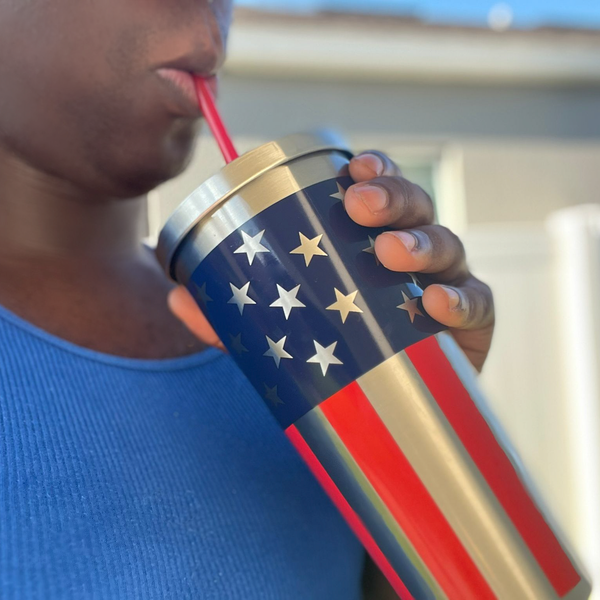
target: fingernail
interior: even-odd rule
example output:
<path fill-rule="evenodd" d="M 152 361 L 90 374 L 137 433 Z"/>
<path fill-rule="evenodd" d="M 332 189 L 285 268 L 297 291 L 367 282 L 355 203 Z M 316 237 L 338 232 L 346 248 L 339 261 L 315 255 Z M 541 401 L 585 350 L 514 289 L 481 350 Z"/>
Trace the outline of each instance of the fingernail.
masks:
<path fill-rule="evenodd" d="M 402 243 L 409 252 L 413 251 L 417 246 L 417 238 L 413 234 L 406 231 L 394 231 L 389 233 L 393 235 L 402 242 Z"/>
<path fill-rule="evenodd" d="M 460 305 L 461 301 L 461 297 L 457 290 L 451 287 L 446 286 L 442 286 L 446 293 L 448 297 L 448 305 L 450 309 L 455 309 Z"/>
<path fill-rule="evenodd" d="M 373 171 L 379 176 L 383 174 L 385 169 L 385 165 L 380 157 L 374 154 L 369 153 L 365 153 L 360 155 L 355 158 L 364 164 Z"/>
<path fill-rule="evenodd" d="M 353 188 L 356 193 L 368 209 L 375 214 L 385 209 L 389 203 L 389 198 L 387 193 L 382 187 L 366 184 L 362 185 L 358 185 Z"/>

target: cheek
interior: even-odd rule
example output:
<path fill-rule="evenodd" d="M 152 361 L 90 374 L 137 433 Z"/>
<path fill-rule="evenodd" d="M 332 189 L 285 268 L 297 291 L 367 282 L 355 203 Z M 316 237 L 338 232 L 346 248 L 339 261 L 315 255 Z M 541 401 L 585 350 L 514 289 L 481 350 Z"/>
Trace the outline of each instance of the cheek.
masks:
<path fill-rule="evenodd" d="M 80 114 L 78 118 L 81 151 L 80 155 L 87 165 L 92 165 L 97 185 L 112 183 L 117 194 L 125 196 L 145 193 L 167 180 L 181 173 L 190 161 L 200 123 L 187 119 L 176 120 L 165 114 L 157 115 L 142 103 L 128 103 L 128 110 L 124 111 L 122 98 L 112 103 L 100 103 L 97 118 L 90 120 L 88 114 Z"/>

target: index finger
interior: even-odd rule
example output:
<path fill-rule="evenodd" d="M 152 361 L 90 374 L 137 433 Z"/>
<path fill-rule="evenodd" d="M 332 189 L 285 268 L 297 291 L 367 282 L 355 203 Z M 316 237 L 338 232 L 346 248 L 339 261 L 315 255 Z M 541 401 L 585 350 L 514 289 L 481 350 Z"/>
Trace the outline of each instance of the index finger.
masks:
<path fill-rule="evenodd" d="M 403 229 L 428 225 L 434 222 L 434 207 L 431 198 L 421 187 L 401 177 L 384 176 L 352 185 L 346 191 L 344 199 L 344 205 L 350 217 L 358 224 L 367 227 L 377 227 L 388 226 L 399 229 Z"/>

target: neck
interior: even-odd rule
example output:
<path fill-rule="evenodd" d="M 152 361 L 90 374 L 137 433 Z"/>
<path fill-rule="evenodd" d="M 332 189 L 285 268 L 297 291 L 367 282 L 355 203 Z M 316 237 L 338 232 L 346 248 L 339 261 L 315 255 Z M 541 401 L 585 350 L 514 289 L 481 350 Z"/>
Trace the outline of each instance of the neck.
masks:
<path fill-rule="evenodd" d="M 35 169 L 14 156 L 0 150 L 0 253 L 4 258 L 17 257 L 21 259 L 64 261 L 101 261 L 119 256 L 133 256 L 140 251 L 143 235 L 142 218 L 145 208 L 144 196 L 127 200 L 95 196 L 71 183 Z"/>

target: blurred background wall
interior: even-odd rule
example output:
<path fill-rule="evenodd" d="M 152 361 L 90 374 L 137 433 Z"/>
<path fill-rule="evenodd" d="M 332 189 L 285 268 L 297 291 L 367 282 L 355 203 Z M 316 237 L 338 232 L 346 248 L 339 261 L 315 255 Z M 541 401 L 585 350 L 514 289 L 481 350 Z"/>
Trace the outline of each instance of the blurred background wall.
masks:
<path fill-rule="evenodd" d="M 486 23 L 444 19 L 425 20 L 404 14 L 346 12 L 339 12 L 287 12 L 238 8 L 231 35 L 229 57 L 220 82 L 221 108 L 241 151 L 286 134 L 326 126 L 341 131 L 355 150 L 375 148 L 388 152 L 403 168 L 406 176 L 422 185 L 434 198 L 439 221 L 463 236 L 473 272 L 493 287 L 497 305 L 497 331 L 491 354 L 481 379 L 493 408 L 509 434 L 554 518 L 570 539 L 600 587 L 600 386 L 600 300 L 599 237 L 600 169 L 600 29 L 591 24 L 514 27 L 510 6 L 495 6 Z M 149 197 L 149 229 L 154 235 L 170 212 L 197 184 L 219 168 L 222 163 L 211 139 L 203 139 L 190 170 Z"/>

